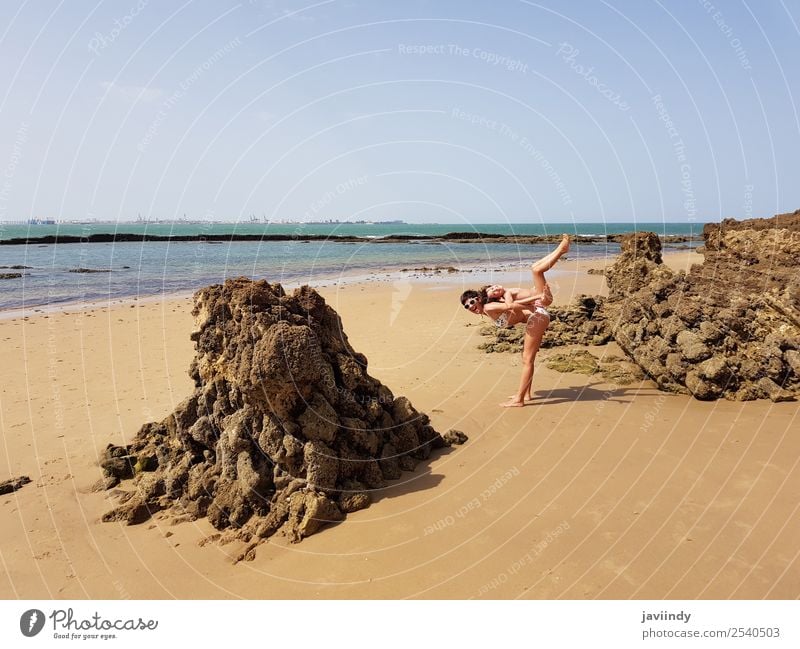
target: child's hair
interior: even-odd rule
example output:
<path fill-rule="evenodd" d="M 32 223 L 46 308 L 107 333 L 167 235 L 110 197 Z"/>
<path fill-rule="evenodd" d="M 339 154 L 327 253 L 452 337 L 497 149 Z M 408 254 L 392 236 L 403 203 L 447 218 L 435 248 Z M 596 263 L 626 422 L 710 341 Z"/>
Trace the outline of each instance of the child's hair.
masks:
<path fill-rule="evenodd" d="M 486 292 L 486 287 L 482 287 L 479 291 L 471 290 L 464 291 L 460 297 L 460 301 L 462 305 L 469 299 L 472 298 L 477 297 L 482 304 L 487 304 L 488 298 Z"/>
<path fill-rule="evenodd" d="M 500 301 L 500 298 L 488 298 L 487 290 L 494 285 L 484 285 L 479 291 L 483 299 L 484 303 L 491 302 L 496 302 Z"/>

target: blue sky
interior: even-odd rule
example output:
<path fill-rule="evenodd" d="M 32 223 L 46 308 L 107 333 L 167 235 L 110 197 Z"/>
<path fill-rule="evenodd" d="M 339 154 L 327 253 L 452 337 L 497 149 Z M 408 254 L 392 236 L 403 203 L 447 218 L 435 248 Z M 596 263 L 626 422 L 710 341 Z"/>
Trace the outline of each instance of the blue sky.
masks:
<path fill-rule="evenodd" d="M 727 217 L 767 216 L 800 208 L 800 121 L 795 97 L 800 87 L 800 8 L 797 2 L 602 0 L 572 2 L 373 0 L 202 2 L 121 1 L 117 2 L 2 2 L 0 13 L 0 221 L 34 218 L 76 219 L 197 218 L 244 221 L 252 214 L 273 219 L 321 220 L 330 218 L 455 223 L 637 221 L 705 222 Z"/>

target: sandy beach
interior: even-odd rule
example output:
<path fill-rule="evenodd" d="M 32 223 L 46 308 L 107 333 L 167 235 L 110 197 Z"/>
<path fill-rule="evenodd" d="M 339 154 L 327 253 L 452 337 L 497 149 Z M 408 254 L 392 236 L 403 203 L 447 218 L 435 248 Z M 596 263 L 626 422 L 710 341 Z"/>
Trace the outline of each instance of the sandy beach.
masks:
<path fill-rule="evenodd" d="M 621 387 L 594 377 L 550 371 L 543 362 L 554 350 L 543 350 L 537 360 L 532 406 L 503 410 L 497 404 L 516 389 L 521 365 L 516 355 L 479 352 L 479 319 L 458 307 L 458 294 L 473 283 L 469 274 L 444 275 L 437 281 L 409 278 L 325 287 L 319 290 L 341 317 L 352 347 L 368 356 L 370 373 L 430 416 L 437 431 L 463 430 L 470 441 L 437 453 L 376 495 L 373 504 L 295 545 L 276 535 L 259 547 L 254 560 L 233 564 L 239 544 L 202 543 L 214 530 L 206 520 L 173 525 L 160 515 L 137 527 L 99 521 L 112 504 L 107 493 L 91 489 L 102 476 L 97 459 L 107 444 L 128 444 L 144 422 L 165 418 L 194 388 L 186 372 L 193 356 L 191 298 L 170 298 L 0 319 L 0 427 L 3 439 L 0 480 L 27 474 L 33 482 L 0 499 L 0 598 L 251 598 L 656 599 L 797 598 L 800 594 L 800 504 L 800 444 L 797 403 L 701 401 L 658 391 L 650 380 Z M 561 262 L 552 280 L 557 305 L 569 302 L 574 294 L 604 292 L 604 277 L 586 273 L 603 261 Z M 671 269 L 685 269 L 703 258 L 683 250 L 664 255 Z M 613 344 L 591 349 L 596 355 L 619 353 Z"/>

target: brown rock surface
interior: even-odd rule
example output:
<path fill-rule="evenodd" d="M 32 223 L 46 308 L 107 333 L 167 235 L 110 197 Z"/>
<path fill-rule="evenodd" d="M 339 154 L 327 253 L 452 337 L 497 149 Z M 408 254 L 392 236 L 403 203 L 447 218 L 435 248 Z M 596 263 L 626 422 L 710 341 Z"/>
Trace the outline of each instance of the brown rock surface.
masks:
<path fill-rule="evenodd" d="M 27 476 L 22 476 L 20 477 L 11 479 L 0 482 L 0 494 L 6 494 L 11 493 L 19 489 L 26 484 L 30 483 L 31 479 Z"/>
<path fill-rule="evenodd" d="M 459 442 L 461 433 L 444 438 L 433 429 L 426 414 L 417 412 L 406 398 L 397 396 L 367 373 L 367 358 L 351 348 L 338 315 L 314 290 L 304 286 L 288 296 L 278 284 L 240 278 L 200 290 L 195 296 L 195 357 L 189 370 L 197 389 L 162 422 L 145 424 L 129 447 L 108 447 L 101 463 L 108 487 L 133 476 L 135 491 L 125 493 L 118 507 L 104 515 L 104 520 L 140 523 L 156 511 L 167 509 L 191 519 L 206 517 L 218 530 L 232 529 L 230 536 L 252 543 L 244 558 L 253 557 L 253 544 L 281 530 L 295 542 L 317 531 L 324 523 L 342 520 L 344 514 L 369 506 L 371 489 L 378 488 L 430 456 L 431 450 Z"/>
<path fill-rule="evenodd" d="M 693 266 L 688 273 L 673 274 L 658 262 L 660 241 L 641 232 L 622 241 L 622 254 L 607 275 L 610 294 L 620 297 L 606 301 L 603 315 L 612 323 L 613 338 L 663 389 L 690 393 L 699 399 L 726 398 L 736 400 L 767 398 L 777 401 L 789 400 L 800 392 L 800 377 L 796 370 L 800 340 L 800 317 L 797 282 L 800 266 L 800 218 L 791 217 L 739 222 L 729 220 L 704 226 L 704 263 Z M 625 295 L 632 286 L 635 290 Z"/>

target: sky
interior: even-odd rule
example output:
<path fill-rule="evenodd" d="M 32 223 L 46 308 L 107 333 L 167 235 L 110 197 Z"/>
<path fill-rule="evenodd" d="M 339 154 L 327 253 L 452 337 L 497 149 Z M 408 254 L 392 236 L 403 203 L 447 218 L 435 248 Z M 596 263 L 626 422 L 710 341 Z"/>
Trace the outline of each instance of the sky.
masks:
<path fill-rule="evenodd" d="M 65 220 L 200 219 L 227 220 L 403 220 L 410 223 L 701 222 L 768 216 L 800 208 L 800 121 L 796 99 L 800 98 L 800 4 L 795 0 L 607 0 L 576 1 L 470 0 L 163 1 L 2 1 L 0 11 L 0 222 L 35 218 Z"/>

